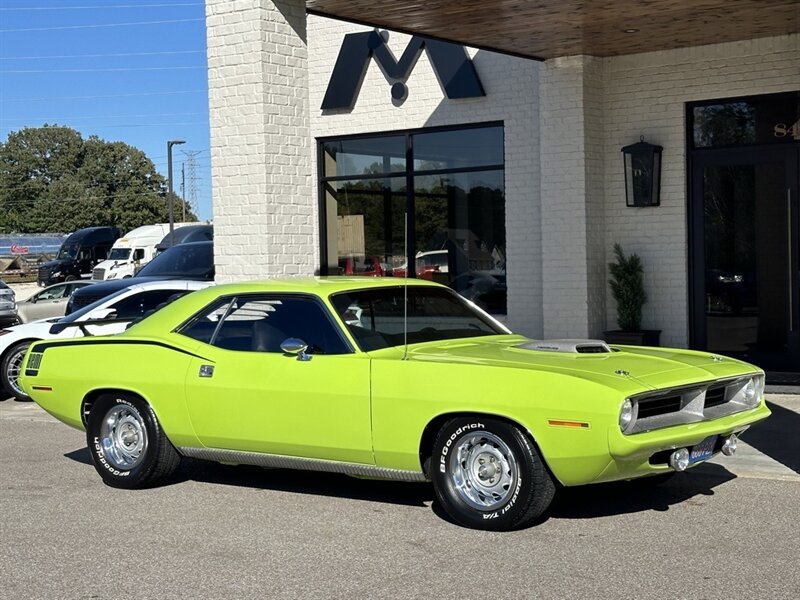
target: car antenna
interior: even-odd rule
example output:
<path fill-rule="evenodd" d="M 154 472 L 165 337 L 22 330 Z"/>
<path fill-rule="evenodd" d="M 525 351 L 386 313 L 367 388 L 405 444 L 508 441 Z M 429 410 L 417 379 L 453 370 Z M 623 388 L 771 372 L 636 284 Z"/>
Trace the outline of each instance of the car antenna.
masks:
<path fill-rule="evenodd" d="M 408 272 L 411 265 L 409 249 L 408 248 L 408 211 L 405 211 L 404 226 L 404 245 L 407 257 L 406 263 L 406 267 L 404 271 L 404 282 L 403 289 L 404 291 L 403 318 L 404 352 L 402 360 L 408 360 Z"/>

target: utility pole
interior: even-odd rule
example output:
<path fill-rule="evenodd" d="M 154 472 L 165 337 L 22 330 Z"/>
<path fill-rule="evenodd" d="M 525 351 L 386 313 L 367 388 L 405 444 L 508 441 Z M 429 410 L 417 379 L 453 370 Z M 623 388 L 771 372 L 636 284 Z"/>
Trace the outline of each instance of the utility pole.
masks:
<path fill-rule="evenodd" d="M 181 194 L 183 211 L 182 222 L 186 223 L 186 205 L 185 182 L 185 162 L 182 163 L 181 172 L 182 179 L 181 184 Z"/>

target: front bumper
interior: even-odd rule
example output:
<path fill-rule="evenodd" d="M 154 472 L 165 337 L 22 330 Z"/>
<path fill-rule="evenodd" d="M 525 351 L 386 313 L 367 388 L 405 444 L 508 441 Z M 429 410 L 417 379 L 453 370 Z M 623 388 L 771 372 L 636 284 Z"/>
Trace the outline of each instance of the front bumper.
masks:
<path fill-rule="evenodd" d="M 651 461 L 651 457 L 665 451 L 681 448 L 691 448 L 712 435 L 725 436 L 742 433 L 751 425 L 768 417 L 771 412 L 762 398 L 761 403 L 755 408 L 716 419 L 669 427 L 632 435 L 622 435 L 620 431 L 609 430 L 609 451 L 612 459 L 597 479 L 598 482 L 632 478 L 672 470 L 663 460 Z"/>

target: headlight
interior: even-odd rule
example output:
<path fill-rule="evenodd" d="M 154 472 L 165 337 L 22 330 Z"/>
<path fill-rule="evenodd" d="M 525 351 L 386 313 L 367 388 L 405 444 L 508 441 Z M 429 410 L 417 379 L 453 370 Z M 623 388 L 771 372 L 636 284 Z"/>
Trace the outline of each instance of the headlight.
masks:
<path fill-rule="evenodd" d="M 623 403 L 620 410 L 619 421 L 620 428 L 624 433 L 629 429 L 632 423 L 633 419 L 633 405 L 629 399 L 626 399 Z"/>
<path fill-rule="evenodd" d="M 763 375 L 756 375 L 747 381 L 742 391 L 743 398 L 745 403 L 751 406 L 757 406 L 759 403 L 764 393 L 765 379 Z"/>
<path fill-rule="evenodd" d="M 59 271 L 55 271 L 57 272 L 52 273 L 52 277 L 57 277 L 61 276 L 61 272 Z"/>

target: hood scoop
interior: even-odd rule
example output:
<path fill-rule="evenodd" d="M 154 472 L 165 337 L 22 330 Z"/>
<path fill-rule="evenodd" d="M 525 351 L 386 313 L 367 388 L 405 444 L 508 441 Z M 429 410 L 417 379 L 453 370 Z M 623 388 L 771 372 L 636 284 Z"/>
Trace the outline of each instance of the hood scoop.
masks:
<path fill-rule="evenodd" d="M 521 349 L 575 354 L 578 353 L 612 353 L 611 349 L 603 340 L 577 339 L 554 339 L 552 340 L 545 340 L 533 341 L 516 346 Z"/>

